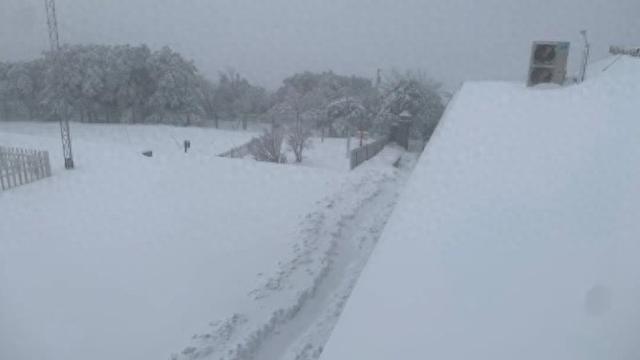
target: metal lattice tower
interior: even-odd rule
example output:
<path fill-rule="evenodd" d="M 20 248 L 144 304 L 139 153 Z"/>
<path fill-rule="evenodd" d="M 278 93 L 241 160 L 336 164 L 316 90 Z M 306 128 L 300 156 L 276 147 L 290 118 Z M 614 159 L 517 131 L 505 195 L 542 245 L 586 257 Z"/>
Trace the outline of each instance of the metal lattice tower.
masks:
<path fill-rule="evenodd" d="M 57 18 L 56 11 L 55 0 L 45 0 L 45 4 L 51 52 L 54 63 L 54 76 L 59 81 L 57 90 L 63 93 L 64 80 L 62 69 L 62 63 Z M 66 106 L 62 97 L 62 93 L 60 93 L 60 100 L 55 106 L 55 116 L 59 119 L 60 123 L 61 134 L 65 164 L 65 169 L 73 169 L 74 165 L 70 129 L 69 122 L 66 111 Z"/>

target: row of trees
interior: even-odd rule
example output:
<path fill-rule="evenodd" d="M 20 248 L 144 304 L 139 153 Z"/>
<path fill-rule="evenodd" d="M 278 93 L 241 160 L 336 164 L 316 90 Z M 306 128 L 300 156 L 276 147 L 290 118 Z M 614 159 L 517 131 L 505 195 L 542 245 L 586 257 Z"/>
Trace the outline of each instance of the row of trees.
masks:
<path fill-rule="evenodd" d="M 59 67 L 55 68 L 52 54 L 48 53 L 42 58 L 27 62 L 9 63 L 0 63 L 0 118 L 5 119 L 46 119 L 52 113 L 55 103 L 64 102 L 72 118 L 85 122 L 128 123 L 161 123 L 191 125 L 195 119 L 210 119 L 217 122 L 219 118 L 266 112 L 269 98 L 266 90 L 252 85 L 233 71 L 222 73 L 218 83 L 214 83 L 200 74 L 194 64 L 167 47 L 153 52 L 146 46 L 123 46 L 79 45 L 63 47 L 59 56 Z"/>
<path fill-rule="evenodd" d="M 445 107 L 439 90 L 440 86 L 421 73 L 411 72 L 402 73 L 395 71 L 389 74 L 384 82 L 375 86 L 367 79 L 353 76 L 349 77 L 337 75 L 331 72 L 316 74 L 307 72 L 295 75 L 284 80 L 283 84 L 274 95 L 274 106 L 269 109 L 269 116 L 275 125 L 285 124 L 289 130 L 288 143 L 296 156 L 296 160 L 300 162 L 306 139 L 313 130 L 318 130 L 322 135 L 337 136 L 351 136 L 358 132 L 375 132 L 381 134 L 388 134 L 392 125 L 400 121 L 411 121 L 412 137 L 426 139 L 430 137 L 443 113 Z M 264 137 L 273 137 L 271 132 Z"/>
<path fill-rule="evenodd" d="M 296 74 L 284 80 L 282 86 L 272 93 L 251 83 L 233 70 L 221 73 L 215 82 L 199 73 L 195 65 L 167 47 L 154 52 L 145 46 L 127 46 L 78 45 L 63 47 L 59 57 L 59 72 L 54 69 L 52 54 L 46 52 L 44 57 L 28 62 L 0 63 L 0 119 L 46 119 L 52 114 L 55 103 L 65 102 L 69 116 L 78 121 L 118 123 L 158 123 L 190 125 L 197 121 L 211 121 L 217 127 L 221 119 L 236 121 L 246 129 L 250 120 L 258 120 L 289 128 L 298 134 L 308 134 L 314 131 L 330 136 L 346 136 L 358 131 L 384 132 L 404 114 L 409 114 L 413 122 L 414 136 L 427 138 L 436 126 L 444 108 L 438 85 L 419 73 L 404 73 L 392 72 L 383 83 L 374 85 L 369 79 L 353 76 L 342 76 L 329 72 Z"/>

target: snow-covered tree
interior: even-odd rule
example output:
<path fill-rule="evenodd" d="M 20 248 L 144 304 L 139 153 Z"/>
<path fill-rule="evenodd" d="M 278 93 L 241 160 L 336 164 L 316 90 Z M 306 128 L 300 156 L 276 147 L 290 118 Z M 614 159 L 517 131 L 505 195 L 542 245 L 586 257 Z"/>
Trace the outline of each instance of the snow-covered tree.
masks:
<path fill-rule="evenodd" d="M 243 89 L 241 94 L 234 104 L 237 113 L 240 117 L 242 121 L 242 129 L 247 130 L 248 117 L 267 112 L 269 105 L 269 100 L 267 92 L 265 89 L 258 87 L 249 85 L 249 86 Z"/>
<path fill-rule="evenodd" d="M 214 121 L 215 127 L 219 129 L 219 107 L 217 101 L 217 85 L 208 79 L 201 77 L 198 80 L 198 90 L 200 101 L 204 116 L 207 120 Z"/>
<path fill-rule="evenodd" d="M 193 64 L 167 47 L 152 53 L 145 45 L 136 47 L 128 46 L 77 45 L 64 47 L 60 50 L 57 66 L 53 54 L 47 52 L 43 61 L 45 68 L 40 70 L 40 77 L 46 80 L 40 104 L 51 112 L 58 103 L 65 103 L 70 115 L 92 122 L 159 122 L 188 124 L 193 117 L 200 114 L 202 102 L 198 90 L 198 83 L 201 78 Z"/>
<path fill-rule="evenodd" d="M 408 72 L 403 74 L 398 72 L 393 72 L 384 85 L 384 95 L 380 109 L 375 119 L 376 126 L 386 129 L 392 125 L 392 121 L 397 120 L 400 114 L 406 112 L 412 115 L 413 122 L 412 127 L 412 133 L 414 137 L 428 138 L 436 127 L 443 113 L 445 108 L 439 91 L 440 85 L 427 78 L 424 74 L 416 72 Z"/>
<path fill-rule="evenodd" d="M 197 90 L 198 83 L 197 70 L 193 63 L 184 60 L 182 56 L 166 47 L 157 52 L 154 52 L 149 60 L 152 75 L 156 82 L 156 88 L 154 93 L 149 100 L 149 103 L 152 108 L 155 115 L 160 122 L 164 122 L 169 118 L 175 120 L 168 120 L 168 122 L 189 125 L 194 115 L 199 113 L 198 95 Z"/>
<path fill-rule="evenodd" d="M 378 97 L 377 91 L 372 85 L 370 80 L 353 76 L 351 77 L 337 75 L 331 72 L 317 73 L 306 72 L 291 76 L 283 81 L 283 85 L 274 96 L 276 104 L 288 104 L 287 108 L 295 112 L 294 121 L 300 121 L 309 127 L 320 129 L 324 133 L 325 129 L 329 129 L 332 134 L 337 134 L 332 118 L 327 116 L 329 106 L 335 102 L 345 98 L 351 98 L 363 105 L 374 107 Z M 292 117 L 283 117 L 287 119 Z"/>
<path fill-rule="evenodd" d="M 265 112 L 269 107 L 269 97 L 267 91 L 263 88 L 252 85 L 248 80 L 242 77 L 239 73 L 232 69 L 219 73 L 219 80 L 217 86 L 215 100 L 217 110 L 217 114 L 221 114 L 226 117 L 233 120 L 238 120 L 241 122 L 243 129 L 247 128 L 248 118 Z"/>
<path fill-rule="evenodd" d="M 119 104 L 126 109 L 130 109 L 130 115 L 131 122 L 136 123 L 140 122 L 148 116 L 149 110 L 147 106 L 151 97 L 157 91 L 157 85 L 153 78 L 151 70 L 147 63 L 151 56 L 151 51 L 145 45 L 132 48 L 126 46 L 123 50 L 123 64 L 122 68 L 123 74 L 121 88 L 119 91 Z"/>
<path fill-rule="evenodd" d="M 42 75 L 44 68 L 44 63 L 41 61 L 34 61 L 32 62 L 22 62 L 10 67 L 6 73 L 5 88 L 4 92 L 18 104 L 26 113 L 29 119 L 33 119 L 38 113 L 40 106 L 39 102 L 41 97 L 44 86 Z"/>
<path fill-rule="evenodd" d="M 346 136 L 350 135 L 354 131 L 364 131 L 368 129 L 370 125 L 370 116 L 365 108 L 359 100 L 347 97 L 332 102 L 327 108 L 327 116 L 330 120 L 333 128 L 339 135 Z"/>
<path fill-rule="evenodd" d="M 271 123 L 273 129 L 274 128 L 283 124 L 293 124 L 296 120 L 296 111 L 292 105 L 288 102 L 278 102 L 269 109 L 267 113 L 267 117 Z"/>
<path fill-rule="evenodd" d="M 7 64 L 0 62 L 0 113 L 1 119 L 5 120 L 9 120 L 9 103 L 10 99 L 9 94 L 10 89 L 8 77 L 7 75 L 10 67 L 9 64 Z"/>

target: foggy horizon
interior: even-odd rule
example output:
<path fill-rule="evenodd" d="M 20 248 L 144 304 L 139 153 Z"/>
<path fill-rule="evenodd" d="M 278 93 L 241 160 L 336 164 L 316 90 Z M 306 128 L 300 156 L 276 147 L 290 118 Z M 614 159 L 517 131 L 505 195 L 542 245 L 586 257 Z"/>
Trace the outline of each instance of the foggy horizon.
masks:
<path fill-rule="evenodd" d="M 587 28 L 592 42 L 594 59 L 604 58 L 610 45 L 634 45 L 639 42 L 640 22 L 634 19 L 640 12 L 640 3 L 634 0 L 594 1 L 585 4 L 581 1 L 514 2 L 505 0 L 488 0 L 481 2 L 466 0 L 404 1 L 400 3 L 386 0 L 314 1 L 275 0 L 267 2 L 194 0 L 187 3 L 176 0 L 151 1 L 143 0 L 101 2 L 94 0 L 79 2 L 60 0 L 57 5 L 62 42 L 70 44 L 146 44 L 153 49 L 169 46 L 195 62 L 202 73 L 213 78 L 221 71 L 231 67 L 253 82 L 272 89 L 277 87 L 285 77 L 300 71 L 331 71 L 347 75 L 360 75 L 373 79 L 378 69 L 422 70 L 451 89 L 468 80 L 525 80 L 530 43 L 535 40 L 555 40 L 572 41 L 571 71 L 575 70 L 582 45 L 579 31 Z M 3 0 L 0 4 L 0 60 L 11 61 L 35 58 L 48 48 L 43 4 L 37 0 Z"/>

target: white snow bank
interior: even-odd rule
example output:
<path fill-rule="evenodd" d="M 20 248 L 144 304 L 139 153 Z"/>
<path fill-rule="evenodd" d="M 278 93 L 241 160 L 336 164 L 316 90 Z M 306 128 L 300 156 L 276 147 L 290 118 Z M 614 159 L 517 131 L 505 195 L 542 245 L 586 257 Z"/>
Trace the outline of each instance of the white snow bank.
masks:
<path fill-rule="evenodd" d="M 494 360 L 559 359 L 640 359 L 640 122 L 637 114 L 640 101 L 640 60 L 626 57 L 581 85 L 557 90 L 527 89 L 522 85 L 499 83 L 467 83 L 453 101 L 413 175 L 322 357 L 326 360 L 353 359 L 490 359 Z"/>

